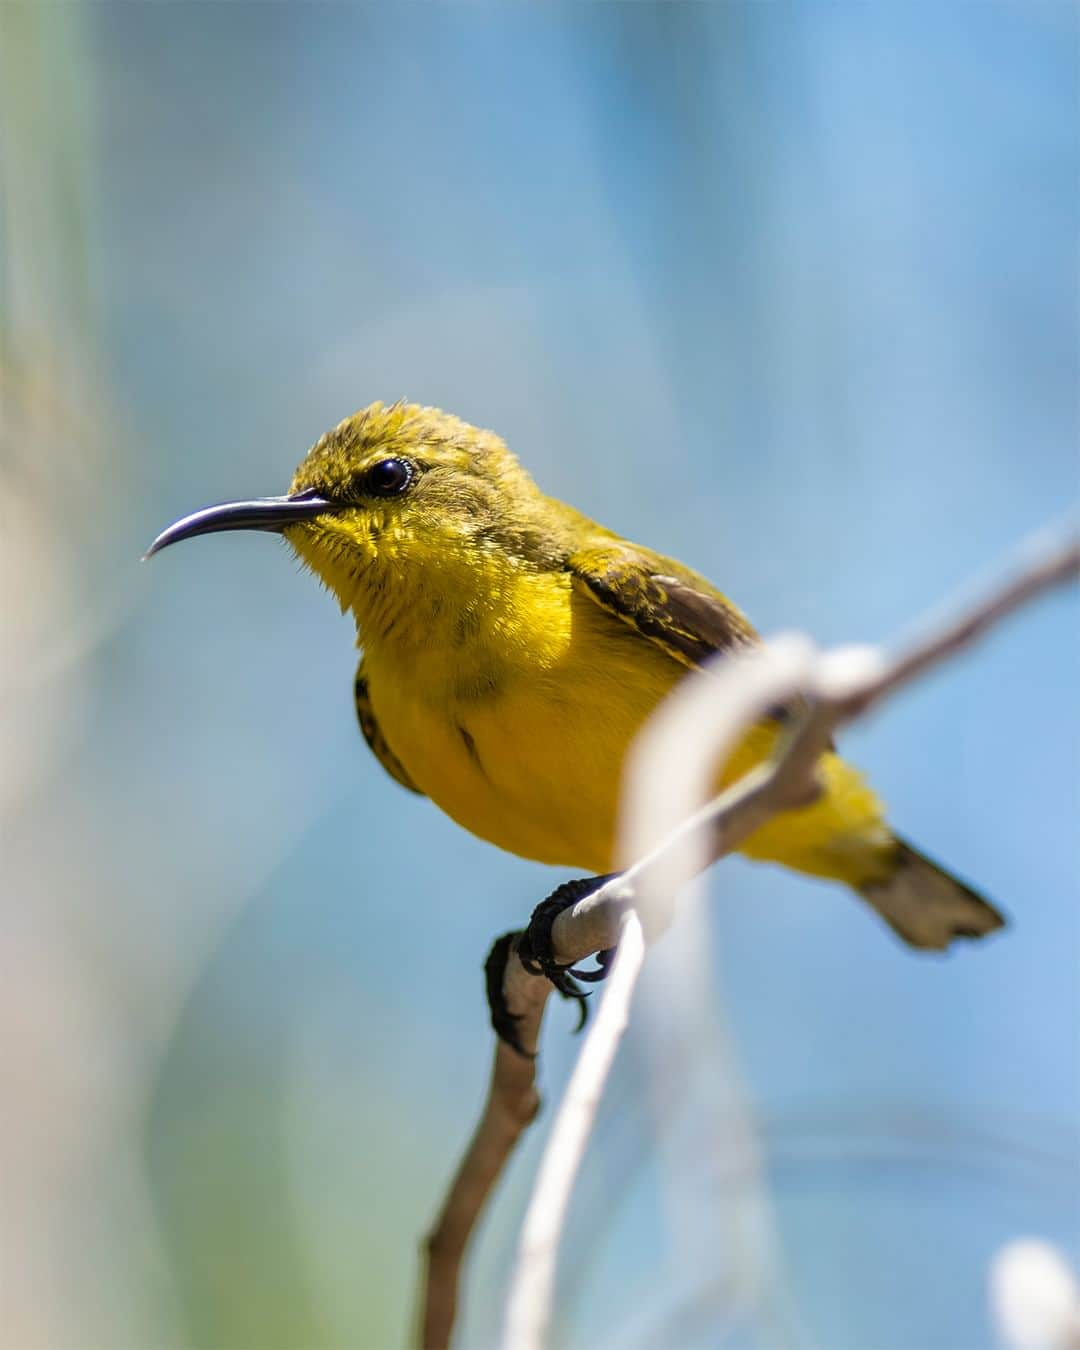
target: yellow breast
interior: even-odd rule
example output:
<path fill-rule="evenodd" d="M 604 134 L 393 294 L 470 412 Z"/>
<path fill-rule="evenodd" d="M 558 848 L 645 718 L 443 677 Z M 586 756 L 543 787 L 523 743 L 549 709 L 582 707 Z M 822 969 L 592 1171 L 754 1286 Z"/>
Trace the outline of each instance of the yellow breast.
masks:
<path fill-rule="evenodd" d="M 419 787 L 444 811 L 470 831 L 506 850 L 540 861 L 600 872 L 609 869 L 621 766 L 627 748 L 645 718 L 684 671 L 680 665 L 573 590 L 565 573 L 540 573 L 518 578 L 515 602 L 505 606 L 495 643 L 489 646 L 483 633 L 471 633 L 467 653 L 441 649 L 441 635 L 435 633 L 427 651 L 402 662 L 392 650 L 368 650 L 367 665 L 372 703 L 386 739 Z"/>

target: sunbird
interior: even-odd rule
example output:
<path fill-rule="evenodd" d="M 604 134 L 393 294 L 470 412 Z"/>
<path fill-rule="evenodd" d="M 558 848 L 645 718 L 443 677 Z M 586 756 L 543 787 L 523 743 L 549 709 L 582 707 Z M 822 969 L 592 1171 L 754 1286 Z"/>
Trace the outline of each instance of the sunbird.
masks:
<path fill-rule="evenodd" d="M 658 704 L 687 672 L 718 653 L 733 653 L 760 640 L 745 615 L 702 576 L 671 559 L 627 540 L 541 491 L 500 438 L 433 407 L 376 403 L 350 416 L 320 438 L 297 468 L 287 495 L 214 505 L 178 520 L 153 542 L 147 556 L 183 539 L 224 530 L 260 530 L 281 534 L 300 560 L 355 618 L 361 656 L 354 686 L 359 729 L 384 770 L 403 787 L 428 798 L 473 834 L 524 858 L 599 874 L 611 872 L 622 765 L 630 744 Z M 945 949 L 954 938 L 979 938 L 1003 926 L 1003 916 L 976 892 L 893 833 L 880 802 L 857 770 L 831 750 L 819 762 L 820 793 L 815 802 L 780 814 L 743 841 L 744 855 L 845 884 L 859 894 L 905 942 L 918 949 Z M 770 756 L 782 731 L 782 709 L 748 731 L 715 782 L 718 791 Z"/>

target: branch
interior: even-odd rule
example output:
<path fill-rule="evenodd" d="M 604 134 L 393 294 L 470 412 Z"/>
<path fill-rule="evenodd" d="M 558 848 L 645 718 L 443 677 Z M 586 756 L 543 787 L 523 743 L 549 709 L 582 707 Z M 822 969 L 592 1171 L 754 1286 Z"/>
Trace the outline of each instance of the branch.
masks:
<path fill-rule="evenodd" d="M 1015 576 L 890 659 L 875 648 L 851 647 L 821 653 L 807 638 L 783 636 L 737 657 L 723 657 L 684 679 L 652 716 L 627 759 L 619 836 L 618 858 L 633 860 L 623 873 L 557 917 L 551 932 L 556 959 L 566 966 L 619 944 L 603 999 L 554 1123 L 525 1219 L 507 1307 L 506 1350 L 540 1350 L 548 1336 L 558 1248 L 565 1214 L 611 1064 L 621 1038 L 646 946 L 664 932 L 677 894 L 715 858 L 732 851 L 774 814 L 811 802 L 819 791 L 815 765 L 837 729 L 967 646 L 1017 608 L 1080 572 L 1080 541 L 1070 539 L 1045 546 Z M 444 1350 L 452 1336 L 461 1263 L 467 1242 L 495 1182 L 538 1108 L 534 1058 L 550 984 L 524 970 L 511 940 L 503 991 L 529 1059 L 498 1042 L 485 1108 L 434 1229 L 428 1239 L 421 1340 L 422 1350 Z M 778 704 L 802 698 L 804 710 L 771 760 L 746 775 L 703 807 L 717 770 L 749 726 Z"/>
<path fill-rule="evenodd" d="M 539 1111 L 540 1099 L 535 1084 L 535 1058 L 544 1010 L 553 986 L 545 979 L 528 974 L 512 948 L 506 964 L 503 989 L 509 1011 L 521 1020 L 517 1023 L 518 1038 L 528 1055 L 519 1054 L 500 1038 L 496 1040 L 489 1090 L 481 1117 L 447 1195 L 442 1210 L 424 1244 L 423 1294 L 419 1345 L 425 1350 L 443 1350 L 448 1347 L 456 1318 L 461 1266 L 467 1243 L 491 1191 L 521 1136 Z"/>
<path fill-rule="evenodd" d="M 546 1149 L 534 1185 L 532 1199 L 523 1225 L 512 1296 L 509 1302 L 503 1345 L 510 1347 L 543 1346 L 550 1317 L 551 1293 L 559 1240 L 576 1176 L 618 1045 L 628 1023 L 630 1004 L 645 955 L 644 933 L 635 912 L 629 910 L 624 918 L 619 948 L 591 1035 L 587 1038 L 570 1079 L 557 1119 L 561 1147 Z"/>
<path fill-rule="evenodd" d="M 651 773 L 660 790 L 641 802 L 641 820 L 631 818 L 635 803 L 628 799 L 622 826 L 629 840 L 647 838 L 650 844 L 635 854 L 631 842 L 620 845 L 621 856 L 639 859 L 618 876 L 558 917 L 552 930 L 555 955 L 560 964 L 577 963 L 614 942 L 626 903 L 694 836 L 713 838 L 723 830 L 723 854 L 731 851 L 775 812 L 802 804 L 814 793 L 813 767 L 838 727 L 856 718 L 949 657 L 957 655 L 1017 609 L 1047 591 L 1080 575 L 1080 540 L 1051 538 L 1040 550 L 1031 545 L 1028 564 L 948 622 L 936 626 L 888 659 L 875 647 L 849 647 L 818 654 L 807 642 L 805 667 L 797 644 L 806 640 L 787 635 L 737 658 L 723 657 L 681 683 L 648 723 L 628 760 L 626 797 L 635 778 L 647 782 Z M 690 776 L 685 765 L 708 739 L 713 745 L 706 776 L 710 779 L 715 769 L 717 737 L 724 733 L 735 689 L 717 690 L 717 679 L 726 680 L 736 666 L 755 669 L 768 688 L 763 703 L 766 708 L 818 685 L 813 718 L 805 715 L 786 745 L 780 747 L 781 772 L 777 777 L 777 761 L 760 766 L 702 808 L 699 795 L 689 811 L 676 815 Z M 637 758 L 648 755 L 652 762 L 642 765 Z M 658 743 L 669 751 L 650 749 Z"/>
<path fill-rule="evenodd" d="M 1068 541 L 1040 555 L 1011 581 L 889 662 L 873 648 L 846 648 L 820 654 L 807 639 L 786 636 L 737 659 L 723 658 L 684 680 L 650 720 L 630 754 L 621 815 L 620 853 L 631 858 L 639 848 L 650 850 L 640 863 L 632 864 L 615 885 L 621 912 L 629 885 L 645 932 L 653 940 L 669 921 L 675 895 L 716 857 L 715 834 L 725 855 L 774 814 L 811 800 L 818 790 L 815 765 L 837 729 L 947 657 L 956 654 L 1023 603 L 1080 573 L 1080 541 Z M 542 1350 L 550 1327 L 558 1250 L 563 1222 L 611 1065 L 627 1022 L 628 1007 L 644 958 L 644 947 L 635 943 L 630 952 L 617 954 L 610 984 L 552 1127 L 525 1219 L 507 1306 L 503 1350 Z M 714 775 L 746 731 L 766 709 L 802 694 L 806 711 L 771 761 L 742 778 L 712 803 L 700 808 Z M 563 914 L 555 927 L 555 943 L 572 936 L 575 912 L 612 906 L 605 887 Z M 612 996 L 617 1010 L 605 1017 Z"/>

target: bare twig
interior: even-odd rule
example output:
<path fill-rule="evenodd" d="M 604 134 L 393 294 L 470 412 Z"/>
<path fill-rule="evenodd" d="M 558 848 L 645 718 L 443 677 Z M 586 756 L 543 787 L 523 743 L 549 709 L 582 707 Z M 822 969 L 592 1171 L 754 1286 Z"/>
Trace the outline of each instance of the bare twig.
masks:
<path fill-rule="evenodd" d="M 559 1240 L 576 1176 L 615 1054 L 629 1019 L 630 1003 L 645 954 L 644 934 L 636 914 L 631 910 L 625 915 L 619 950 L 608 978 L 608 986 L 595 1023 L 602 1026 L 601 1034 L 587 1037 L 561 1104 L 558 1121 L 562 1148 L 546 1149 L 521 1233 L 515 1294 L 509 1302 L 504 1344 L 510 1346 L 542 1345 L 551 1303 L 551 1290 Z"/>
<path fill-rule="evenodd" d="M 799 791 L 813 792 L 812 767 L 836 728 L 866 711 L 934 665 L 963 650 L 1022 605 L 1080 574 L 1080 541 L 1051 537 L 1028 544 L 1029 562 L 971 606 L 901 649 L 891 660 L 875 647 L 847 647 L 820 655 L 816 674 L 821 693 L 816 724 L 800 723 L 795 746 L 789 742 L 781 782 L 776 784 L 773 764 L 761 765 L 724 793 L 672 823 L 673 789 L 689 782 L 685 772 L 672 776 L 667 760 L 646 766 L 664 788 L 656 800 L 646 801 L 643 821 L 631 820 L 624 810 L 623 829 L 630 838 L 650 838 L 649 852 L 634 854 L 632 844 L 620 846 L 621 856 L 637 859 L 619 876 L 559 916 L 553 927 L 554 952 L 559 963 L 577 962 L 614 941 L 622 911 L 646 877 L 696 834 L 713 837 L 723 829 L 726 854 L 769 817 L 775 792 L 792 795 L 782 809 L 798 804 Z M 690 732 L 678 748 L 689 756 L 707 738 L 713 715 L 723 717 L 725 701 L 714 681 L 697 676 L 685 679 L 648 722 L 632 755 L 642 755 L 651 738 L 666 742 L 673 724 L 682 723 Z M 791 686 L 795 671 L 771 665 L 768 674 L 777 703 L 800 690 Z M 718 676 L 736 666 L 762 660 L 762 648 L 737 659 L 722 658 L 703 674 Z M 626 778 L 644 772 L 629 759 Z"/>
<path fill-rule="evenodd" d="M 728 658 L 683 681 L 650 721 L 630 756 L 621 814 L 619 853 L 632 858 L 642 847 L 653 850 L 620 879 L 634 887 L 634 906 L 650 939 L 666 926 L 676 894 L 714 857 L 731 851 L 759 825 L 779 812 L 812 799 L 817 790 L 816 763 L 838 727 L 970 643 L 1026 601 L 1080 572 L 1080 542 L 1070 541 L 1036 557 L 1022 573 L 890 662 L 871 648 L 846 648 L 820 654 L 806 638 L 788 637 L 734 660 Z M 557 1257 L 562 1225 L 608 1073 L 627 1022 L 627 1011 L 645 951 L 635 948 L 626 976 L 615 986 L 616 1015 L 605 1018 L 605 996 L 553 1125 L 525 1219 L 507 1306 L 503 1350 L 542 1350 L 551 1320 Z M 802 694 L 807 710 L 769 763 L 749 774 L 705 808 L 700 807 L 718 770 L 743 733 L 768 706 Z M 581 910 L 603 898 L 599 891 L 580 905 Z"/>
<path fill-rule="evenodd" d="M 420 1345 L 426 1350 L 441 1350 L 449 1344 L 456 1317 L 460 1271 L 466 1245 L 489 1194 L 521 1136 L 539 1111 L 540 1100 L 535 1084 L 535 1057 L 544 1010 L 553 986 L 545 979 L 528 974 L 512 950 L 507 962 L 503 988 L 509 1011 L 518 1018 L 517 1033 L 526 1055 L 519 1054 L 500 1038 L 496 1040 L 489 1090 L 481 1116 L 437 1220 L 424 1245 L 423 1299 L 420 1317 Z"/>
<path fill-rule="evenodd" d="M 565 965 L 617 944 L 630 900 L 637 918 L 628 927 L 604 997 L 553 1127 L 525 1222 L 507 1307 L 506 1350 L 541 1350 L 550 1322 L 556 1261 L 563 1220 L 605 1081 L 617 1048 L 646 947 L 667 925 L 677 893 L 715 857 L 728 853 L 776 813 L 810 802 L 818 790 L 815 765 L 836 729 L 968 645 L 1022 604 L 1080 572 L 1080 543 L 1072 539 L 1043 548 L 1009 581 L 890 660 L 875 648 L 855 647 L 820 653 L 808 639 L 794 636 L 774 640 L 737 658 L 727 657 L 682 681 L 646 726 L 628 761 L 618 856 L 632 862 L 624 873 L 557 917 L 552 932 L 555 957 Z M 429 1242 L 422 1342 L 424 1350 L 442 1350 L 452 1333 L 461 1260 L 469 1235 L 502 1168 L 538 1108 L 533 1060 L 498 1044 L 485 1109 Z M 772 760 L 746 775 L 704 807 L 717 769 L 748 727 L 772 706 L 801 696 L 805 707 Z M 512 952 L 503 991 L 526 1050 L 535 1052 L 549 984 L 527 973 Z"/>

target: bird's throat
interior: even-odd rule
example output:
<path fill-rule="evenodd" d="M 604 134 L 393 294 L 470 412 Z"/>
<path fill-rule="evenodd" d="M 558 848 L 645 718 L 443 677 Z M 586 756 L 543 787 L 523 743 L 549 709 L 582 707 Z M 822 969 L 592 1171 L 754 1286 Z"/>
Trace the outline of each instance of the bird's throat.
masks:
<path fill-rule="evenodd" d="M 568 640 L 568 582 L 564 575 L 530 566 L 498 549 L 456 548 L 445 540 L 441 548 L 404 547 L 406 542 L 381 536 L 376 547 L 358 547 L 328 532 L 291 531 L 289 541 L 300 559 L 336 597 L 343 612 L 352 612 L 369 666 L 390 677 L 412 683 L 420 677 L 433 695 L 441 690 L 465 697 L 482 697 L 501 687 L 513 672 L 518 657 L 528 655 L 530 665 L 556 658 Z"/>

